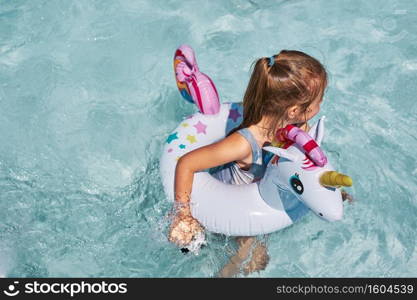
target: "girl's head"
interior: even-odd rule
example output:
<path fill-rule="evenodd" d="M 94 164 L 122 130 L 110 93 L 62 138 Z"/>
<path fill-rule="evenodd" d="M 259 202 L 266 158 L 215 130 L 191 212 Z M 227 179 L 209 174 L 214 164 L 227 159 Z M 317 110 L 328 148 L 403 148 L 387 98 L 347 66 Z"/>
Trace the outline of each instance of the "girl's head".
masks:
<path fill-rule="evenodd" d="M 263 118 L 267 121 L 268 135 L 273 136 L 277 129 L 283 127 L 287 124 L 293 124 L 305 122 L 312 118 L 318 113 L 327 83 L 327 74 L 325 69 L 319 61 L 312 57 L 302 52 L 293 50 L 282 50 L 280 53 L 270 58 L 266 57 L 260 58 L 256 62 L 244 96 L 243 105 L 243 123 L 237 128 L 244 128 L 259 123 Z"/>

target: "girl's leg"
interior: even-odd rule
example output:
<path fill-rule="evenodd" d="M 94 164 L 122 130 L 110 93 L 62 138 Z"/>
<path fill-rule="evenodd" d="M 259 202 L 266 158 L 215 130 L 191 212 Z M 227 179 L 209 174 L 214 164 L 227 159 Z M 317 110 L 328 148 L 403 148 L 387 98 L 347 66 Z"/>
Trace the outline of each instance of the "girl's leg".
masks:
<path fill-rule="evenodd" d="M 236 254 L 232 256 L 228 264 L 226 264 L 218 274 L 219 277 L 232 277 L 236 275 L 241 272 L 242 268 L 245 275 L 247 275 L 255 271 L 264 270 L 269 260 L 265 243 L 258 240 L 254 237 L 238 237 L 236 240 L 239 247 Z M 250 261 L 241 266 L 248 258 L 252 254 Z"/>
<path fill-rule="evenodd" d="M 244 265 L 243 270 L 244 274 L 247 275 L 253 272 L 263 270 L 265 269 L 269 261 L 269 256 L 267 252 L 266 242 L 257 239 L 253 241 L 252 250 L 252 255 L 250 261 L 249 261 Z"/>

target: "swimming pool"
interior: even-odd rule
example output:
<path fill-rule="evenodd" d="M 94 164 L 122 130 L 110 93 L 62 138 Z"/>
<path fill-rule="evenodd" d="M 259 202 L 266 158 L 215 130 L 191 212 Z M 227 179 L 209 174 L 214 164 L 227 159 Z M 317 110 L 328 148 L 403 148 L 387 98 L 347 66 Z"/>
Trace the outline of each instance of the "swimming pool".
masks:
<path fill-rule="evenodd" d="M 184 42 L 195 48 L 200 69 L 215 81 L 223 102 L 241 101 L 249 74 L 249 66 L 256 57 L 272 55 L 282 49 L 301 50 L 319 59 L 328 70 L 330 81 L 320 115 L 327 115 L 325 149 L 335 167 L 353 178 L 354 187 L 349 190 L 357 200 L 351 205 L 345 204 L 344 220 L 336 223 L 326 223 L 311 214 L 298 224 L 270 235 L 268 247 L 271 259 L 266 270 L 250 276 L 271 277 L 392 277 L 417 276 L 417 165 L 413 150 L 417 147 L 417 105 L 415 99 L 417 92 L 417 4 L 413 1 L 313 1 L 165 1 L 6 1 L 2 0 L 0 7 L 0 274 L 9 277 L 213 277 L 233 251 L 233 243 L 223 236 L 209 235 L 210 246 L 203 248 L 199 256 L 183 255 L 166 240 L 169 206 L 165 199 L 159 175 L 158 162 L 166 136 L 184 117 L 195 111 L 195 107 L 185 102 L 177 92 L 172 67 L 173 50 Z"/>

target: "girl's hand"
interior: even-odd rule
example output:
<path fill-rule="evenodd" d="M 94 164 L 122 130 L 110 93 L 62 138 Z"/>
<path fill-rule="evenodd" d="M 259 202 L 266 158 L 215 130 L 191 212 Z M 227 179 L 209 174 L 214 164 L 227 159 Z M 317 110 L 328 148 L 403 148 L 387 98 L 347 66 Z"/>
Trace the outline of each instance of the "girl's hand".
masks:
<path fill-rule="evenodd" d="M 184 246 L 189 244 L 197 233 L 203 231 L 203 229 L 199 222 L 189 214 L 177 214 L 174 219 L 171 225 L 168 237 L 169 241 L 174 243 L 180 246 Z"/>
<path fill-rule="evenodd" d="M 342 198 L 343 201 L 348 200 L 349 203 L 352 203 L 354 200 L 354 198 L 348 193 L 344 190 L 343 189 L 341 190 Z"/>

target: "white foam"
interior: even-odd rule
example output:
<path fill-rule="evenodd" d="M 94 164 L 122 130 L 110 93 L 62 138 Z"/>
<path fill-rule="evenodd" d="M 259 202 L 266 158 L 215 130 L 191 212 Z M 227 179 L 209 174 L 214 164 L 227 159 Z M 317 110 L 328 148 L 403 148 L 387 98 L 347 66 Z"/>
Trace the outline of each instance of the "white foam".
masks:
<path fill-rule="evenodd" d="M 203 245 L 206 245 L 207 243 L 205 239 L 205 235 L 204 232 L 199 232 L 193 239 L 190 244 L 189 244 L 184 248 L 186 248 L 192 253 L 196 255 L 199 255 L 199 251 Z"/>

